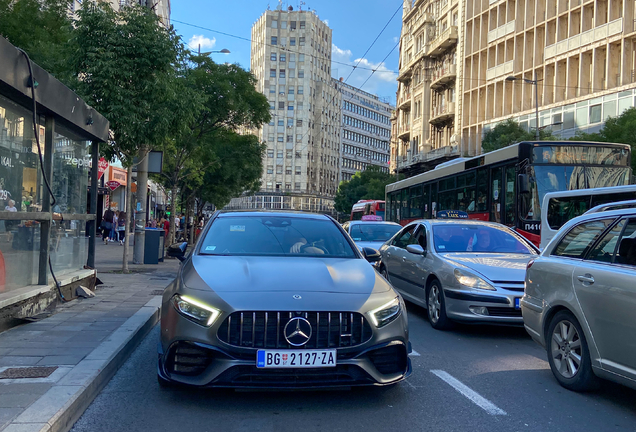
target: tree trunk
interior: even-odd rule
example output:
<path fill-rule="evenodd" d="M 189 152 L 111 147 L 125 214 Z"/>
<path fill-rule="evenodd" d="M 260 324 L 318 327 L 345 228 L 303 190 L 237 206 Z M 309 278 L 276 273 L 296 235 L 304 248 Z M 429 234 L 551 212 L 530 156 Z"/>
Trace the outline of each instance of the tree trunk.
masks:
<path fill-rule="evenodd" d="M 178 187 L 176 182 L 174 182 L 171 191 L 171 210 L 170 220 L 169 237 L 170 241 L 168 244 L 172 244 L 176 242 L 175 223 L 175 219 L 177 212 L 176 210 Z"/>
<path fill-rule="evenodd" d="M 132 194 L 132 165 L 127 170 L 126 192 L 124 209 L 127 215 L 127 219 L 124 227 L 125 233 L 122 266 L 122 273 L 129 273 L 128 263 L 129 251 L 130 232 L 131 220 L 131 214 L 134 215 L 131 211 L 133 205 Z"/>

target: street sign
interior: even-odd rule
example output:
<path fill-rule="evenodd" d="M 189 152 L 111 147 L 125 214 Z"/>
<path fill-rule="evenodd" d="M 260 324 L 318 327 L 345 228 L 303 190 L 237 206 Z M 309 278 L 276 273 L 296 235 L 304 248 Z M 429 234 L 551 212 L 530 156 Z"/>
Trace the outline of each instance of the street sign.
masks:
<path fill-rule="evenodd" d="M 108 161 L 103 157 L 101 157 L 98 162 L 98 180 L 99 178 L 100 180 L 104 173 L 107 169 L 109 165 Z"/>
<path fill-rule="evenodd" d="M 107 187 L 112 191 L 113 191 L 119 187 L 122 184 L 116 181 L 112 180 L 107 182 L 106 183 Z"/>

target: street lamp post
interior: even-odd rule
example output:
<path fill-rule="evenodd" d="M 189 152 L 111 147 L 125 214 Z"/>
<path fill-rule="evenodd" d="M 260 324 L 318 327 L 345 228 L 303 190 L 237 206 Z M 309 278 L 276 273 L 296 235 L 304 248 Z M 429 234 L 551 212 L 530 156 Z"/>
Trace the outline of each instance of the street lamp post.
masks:
<path fill-rule="evenodd" d="M 216 51 L 205 52 L 201 53 L 201 46 L 199 43 L 198 48 L 198 54 L 199 56 L 203 55 L 207 55 L 213 53 L 218 53 L 229 54 L 230 52 L 230 50 L 226 49 L 224 49 Z"/>
<path fill-rule="evenodd" d="M 534 76 L 534 80 L 524 79 L 526 78 L 519 78 L 512 76 L 506 77 L 506 81 L 516 81 L 520 80 L 528 84 L 531 84 L 535 86 L 535 120 L 536 124 L 535 129 L 535 140 L 538 141 L 540 140 L 539 127 L 539 122 L 538 99 L 538 83 L 543 80 L 537 80 L 537 73 L 535 69 Z"/>

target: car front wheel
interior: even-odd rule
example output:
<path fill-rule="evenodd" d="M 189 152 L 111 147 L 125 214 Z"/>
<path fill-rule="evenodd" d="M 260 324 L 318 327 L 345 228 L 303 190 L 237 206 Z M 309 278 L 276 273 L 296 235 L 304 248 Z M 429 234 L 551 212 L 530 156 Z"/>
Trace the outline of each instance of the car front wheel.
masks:
<path fill-rule="evenodd" d="M 427 309 L 430 323 L 432 327 L 438 330 L 444 330 L 450 328 L 452 323 L 448 318 L 446 314 L 445 304 L 445 300 L 441 284 L 438 280 L 433 280 L 429 285 L 427 292 Z"/>
<path fill-rule="evenodd" d="M 589 351 L 585 336 L 578 321 L 570 311 L 560 311 L 551 319 L 547 334 L 548 338 L 546 346 L 550 367 L 557 381 L 564 387 L 573 391 L 586 391 L 598 388 L 599 380 L 593 373 Z"/>

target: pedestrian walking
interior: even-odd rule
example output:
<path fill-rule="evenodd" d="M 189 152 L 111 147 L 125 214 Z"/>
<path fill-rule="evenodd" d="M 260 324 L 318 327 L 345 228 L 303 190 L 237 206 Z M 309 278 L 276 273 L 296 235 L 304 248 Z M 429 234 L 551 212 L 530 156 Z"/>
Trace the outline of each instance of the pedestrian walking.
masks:
<path fill-rule="evenodd" d="M 119 216 L 117 224 L 117 232 L 118 238 L 120 245 L 123 245 L 124 243 L 126 232 L 126 212 L 122 211 L 119 214 Z"/>
<path fill-rule="evenodd" d="M 118 234 L 117 231 L 118 225 L 119 211 L 115 211 L 113 218 L 113 227 L 109 235 L 109 239 L 110 243 L 115 241 Z"/>
<path fill-rule="evenodd" d="M 112 210 L 108 209 L 104 212 L 101 224 L 102 230 L 102 239 L 105 245 L 108 243 L 108 239 L 110 232 L 113 228 L 113 224 L 114 214 Z"/>

